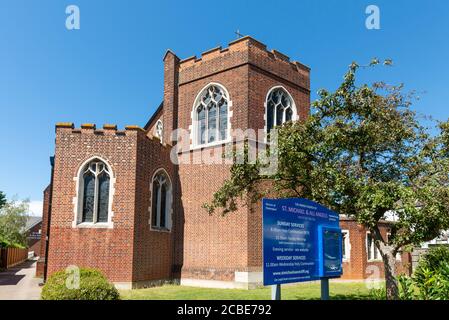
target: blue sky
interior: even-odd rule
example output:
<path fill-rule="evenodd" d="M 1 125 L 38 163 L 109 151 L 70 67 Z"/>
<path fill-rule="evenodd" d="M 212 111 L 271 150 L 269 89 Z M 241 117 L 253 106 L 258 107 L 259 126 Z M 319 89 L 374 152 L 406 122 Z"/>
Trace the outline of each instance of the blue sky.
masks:
<path fill-rule="evenodd" d="M 49 181 L 49 157 L 54 151 L 54 126 L 55 122 L 95 123 L 99 126 L 105 123 L 115 123 L 120 127 L 130 124 L 144 125 L 162 99 L 163 79 L 162 58 L 167 48 L 172 49 L 181 59 L 220 45 L 224 47 L 236 38 L 235 31 L 252 36 L 264 43 L 311 67 L 312 100 L 319 88 L 335 89 L 350 61 L 367 62 L 373 57 L 392 58 L 395 64 L 394 68 L 379 68 L 362 74 L 362 81 L 384 80 L 390 83 L 405 83 L 407 89 L 425 92 L 420 101 L 414 105 L 415 110 L 441 120 L 449 119 L 449 0 L 419 1 L 307 0 L 285 1 L 166 1 L 42 0 L 38 1 L 0 0 L 0 189 L 9 195 L 32 199 L 38 212 L 43 190 Z M 365 28 L 365 9 L 370 3 L 380 7 L 381 30 L 369 30 Z M 65 8 L 72 3 L 80 8 L 81 30 L 67 30 Z"/>

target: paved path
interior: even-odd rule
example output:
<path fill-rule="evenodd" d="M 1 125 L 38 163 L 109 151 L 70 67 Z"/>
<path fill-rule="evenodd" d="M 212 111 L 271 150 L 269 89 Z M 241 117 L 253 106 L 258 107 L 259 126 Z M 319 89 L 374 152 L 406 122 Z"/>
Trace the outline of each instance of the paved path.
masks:
<path fill-rule="evenodd" d="M 36 300 L 40 298 L 41 287 L 38 285 L 42 280 L 38 278 L 35 278 L 36 264 L 36 260 L 31 260 L 0 273 L 0 300 Z"/>

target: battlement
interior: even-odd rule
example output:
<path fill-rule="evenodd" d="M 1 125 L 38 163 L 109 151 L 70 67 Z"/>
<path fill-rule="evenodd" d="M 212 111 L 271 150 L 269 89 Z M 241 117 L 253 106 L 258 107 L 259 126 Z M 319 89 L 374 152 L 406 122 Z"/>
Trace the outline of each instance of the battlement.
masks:
<path fill-rule="evenodd" d="M 248 65 L 268 73 L 300 86 L 306 91 L 310 91 L 310 68 L 297 61 L 291 61 L 290 57 L 274 49 L 268 50 L 266 45 L 249 36 L 246 36 L 230 42 L 227 48 L 223 48 L 219 46 L 203 52 L 200 57 L 194 56 L 181 60 L 171 51 L 167 51 L 164 61 L 168 53 L 174 56 L 174 60 L 179 74 L 178 85 L 182 85 L 211 75 L 243 66 Z"/>
<path fill-rule="evenodd" d="M 246 51 L 249 47 L 256 48 L 260 51 L 264 53 L 266 57 L 280 61 L 290 64 L 293 68 L 297 68 L 307 72 L 310 71 L 310 68 L 296 61 L 290 61 L 290 57 L 274 49 L 268 50 L 266 45 L 255 39 L 249 36 L 246 36 L 239 39 L 233 41 L 229 43 L 227 48 L 223 48 L 220 46 L 207 50 L 202 53 L 200 58 L 197 58 L 197 56 L 191 56 L 187 58 L 180 61 L 179 64 L 181 70 L 188 68 L 200 63 L 211 60 L 229 53 Z"/>
<path fill-rule="evenodd" d="M 96 125 L 91 123 L 87 123 L 81 124 L 80 128 L 75 127 L 74 123 L 68 122 L 60 122 L 55 125 L 56 131 L 61 130 L 69 131 L 73 133 L 91 133 L 100 135 L 107 134 L 126 135 L 132 132 L 141 131 L 139 132 L 145 133 L 144 129 L 136 125 L 131 125 L 125 126 L 125 130 L 119 130 L 115 124 L 104 124 L 102 129 L 97 129 Z"/>
<path fill-rule="evenodd" d="M 117 125 L 113 124 L 104 124 L 102 129 L 97 129 L 96 124 L 88 123 L 84 123 L 80 125 L 80 128 L 75 128 L 75 127 L 74 123 L 70 122 L 60 122 L 55 125 L 56 129 L 69 129 L 79 131 L 79 130 L 96 131 L 96 132 L 103 131 L 118 131 L 116 132 L 133 131 L 140 130 L 144 132 L 146 131 L 142 128 L 136 125 L 129 125 L 125 127 L 125 130 L 119 130 L 117 129 Z"/>
<path fill-rule="evenodd" d="M 55 125 L 56 132 L 61 131 L 67 132 L 75 134 L 94 134 L 100 136 L 108 135 L 125 136 L 133 135 L 133 133 L 141 133 L 143 138 L 145 137 L 154 142 L 161 143 L 159 137 L 147 135 L 147 132 L 142 127 L 135 125 L 127 125 L 124 130 L 119 130 L 116 124 L 104 124 L 102 129 L 97 129 L 96 125 L 91 123 L 85 123 L 80 125 L 80 129 L 75 127 L 74 123 L 70 122 L 60 122 Z M 163 144 L 163 147 L 171 147 L 171 144 Z"/>

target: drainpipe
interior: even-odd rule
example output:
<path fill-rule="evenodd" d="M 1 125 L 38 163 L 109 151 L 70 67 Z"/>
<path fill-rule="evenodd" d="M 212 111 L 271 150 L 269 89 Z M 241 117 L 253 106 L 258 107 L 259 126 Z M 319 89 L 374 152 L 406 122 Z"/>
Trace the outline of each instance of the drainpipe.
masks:
<path fill-rule="evenodd" d="M 46 254 L 44 268 L 44 283 L 46 282 L 47 278 L 48 261 L 49 251 L 49 246 L 50 232 L 52 205 L 53 184 L 54 172 L 54 156 L 50 156 L 51 172 L 51 178 L 50 182 L 49 201 L 48 214 L 47 223 L 47 231 L 45 249 Z"/>

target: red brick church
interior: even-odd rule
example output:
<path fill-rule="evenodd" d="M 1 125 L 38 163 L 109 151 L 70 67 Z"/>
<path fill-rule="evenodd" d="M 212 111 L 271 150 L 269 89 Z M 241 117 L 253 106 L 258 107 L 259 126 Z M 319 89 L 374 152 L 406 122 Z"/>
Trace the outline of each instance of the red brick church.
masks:
<path fill-rule="evenodd" d="M 44 211 L 40 257 L 37 269 L 37 274 L 47 276 L 70 265 L 100 268 L 109 279 L 121 288 L 134 288 L 170 282 L 196 286 L 249 288 L 260 285 L 262 281 L 261 205 L 252 209 L 241 205 L 236 212 L 225 216 L 208 215 L 202 204 L 210 201 L 229 174 L 230 163 L 210 163 L 195 160 L 212 157 L 223 150 L 226 143 L 232 142 L 232 130 L 250 128 L 264 132 L 286 121 L 301 121 L 308 116 L 310 104 L 310 69 L 276 50 L 269 51 L 263 43 L 247 36 L 231 42 L 227 48 L 217 47 L 202 53 L 200 59 L 194 56 L 181 60 L 169 49 L 164 57 L 164 84 L 163 101 L 144 126 L 127 126 L 122 130 L 109 123 L 100 128 L 93 124 L 82 124 L 78 129 L 71 123 L 57 123 L 55 153 L 52 159 L 52 172 L 51 183 L 44 193 Z M 344 230 L 344 279 L 360 279 L 383 276 L 381 259 L 366 230 L 351 220 L 342 217 L 341 225 Z M 189 133 L 189 138 L 181 143 L 188 146 L 179 151 L 172 133 L 177 128 Z M 409 260 L 406 252 L 397 261 L 407 271 Z M 172 161 L 181 156 L 190 161 Z M 388 222 L 381 232 L 388 233 Z"/>

